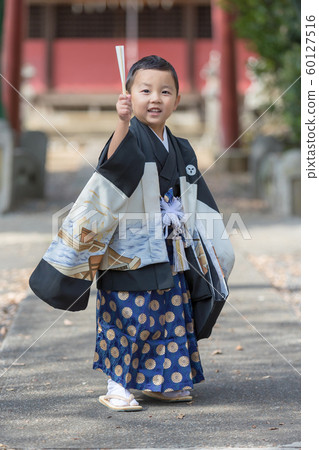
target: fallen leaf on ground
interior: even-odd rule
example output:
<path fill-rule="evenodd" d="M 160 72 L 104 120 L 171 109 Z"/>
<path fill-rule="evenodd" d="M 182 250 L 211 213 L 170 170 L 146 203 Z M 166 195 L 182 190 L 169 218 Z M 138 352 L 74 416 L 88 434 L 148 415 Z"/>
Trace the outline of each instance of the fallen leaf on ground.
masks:
<path fill-rule="evenodd" d="M 240 345 L 239 344 L 236 348 L 237 351 L 242 351 L 243 349 L 244 348 Z"/>
<path fill-rule="evenodd" d="M 222 354 L 222 350 L 218 349 L 217 349 L 215 350 L 214 350 L 212 354 L 215 355 Z"/>
<path fill-rule="evenodd" d="M 272 377 L 269 375 L 265 376 L 263 376 L 262 379 L 267 379 Z"/>
<path fill-rule="evenodd" d="M 68 319 L 64 319 L 64 325 L 69 326 L 73 324 L 73 322 Z"/>
<path fill-rule="evenodd" d="M 185 414 L 181 414 L 183 413 L 180 414 L 175 417 L 178 419 L 183 419 L 185 416 Z"/>
<path fill-rule="evenodd" d="M 270 427 L 269 430 L 278 430 L 278 427 Z"/>

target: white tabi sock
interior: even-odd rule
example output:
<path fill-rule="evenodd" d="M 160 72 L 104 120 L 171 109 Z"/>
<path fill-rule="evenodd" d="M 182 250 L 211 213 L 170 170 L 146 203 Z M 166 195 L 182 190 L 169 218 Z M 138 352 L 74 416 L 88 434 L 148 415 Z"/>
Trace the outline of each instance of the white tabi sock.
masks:
<path fill-rule="evenodd" d="M 110 395 L 112 394 L 121 396 L 127 398 L 129 398 L 132 394 L 126 389 L 122 386 L 116 382 L 110 379 L 108 381 L 108 389 L 107 394 Z M 109 399 L 110 403 L 115 406 L 124 406 L 128 403 L 119 399 Z M 130 406 L 137 406 L 140 404 L 134 399 L 130 402 Z"/>

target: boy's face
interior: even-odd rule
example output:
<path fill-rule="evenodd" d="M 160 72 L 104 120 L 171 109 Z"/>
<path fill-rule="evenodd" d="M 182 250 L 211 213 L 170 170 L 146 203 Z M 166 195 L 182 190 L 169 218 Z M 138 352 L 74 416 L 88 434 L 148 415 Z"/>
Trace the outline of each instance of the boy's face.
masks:
<path fill-rule="evenodd" d="M 163 136 L 163 132 L 166 120 L 178 106 L 180 99 L 180 95 L 177 95 L 174 79 L 171 72 L 149 69 L 137 71 L 131 88 L 131 98 L 134 115 L 143 123 L 147 125 L 161 137 Z"/>

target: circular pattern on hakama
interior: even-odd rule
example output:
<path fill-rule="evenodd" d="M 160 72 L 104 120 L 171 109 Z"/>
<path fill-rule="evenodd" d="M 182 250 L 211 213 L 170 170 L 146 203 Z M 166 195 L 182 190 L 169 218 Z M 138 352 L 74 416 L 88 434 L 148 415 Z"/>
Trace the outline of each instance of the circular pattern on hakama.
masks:
<path fill-rule="evenodd" d="M 159 321 L 160 325 L 164 326 L 166 321 L 165 320 L 165 315 L 163 314 L 162 313 L 159 317 Z"/>
<path fill-rule="evenodd" d="M 139 364 L 139 358 L 134 358 L 132 362 L 132 367 L 135 369 L 137 369 Z"/>
<path fill-rule="evenodd" d="M 143 383 L 145 381 L 145 377 L 143 373 L 138 373 L 136 377 L 136 382 L 139 384 Z"/>
<path fill-rule="evenodd" d="M 164 369 L 168 369 L 170 368 L 172 363 L 170 359 L 169 358 L 165 358 L 164 363 L 163 365 Z"/>
<path fill-rule="evenodd" d="M 100 343 L 100 345 L 101 349 L 105 351 L 107 348 L 107 344 L 105 340 L 101 340 Z"/>
<path fill-rule="evenodd" d="M 161 331 L 159 330 L 157 330 L 152 337 L 152 340 L 156 340 L 160 338 L 161 334 Z"/>
<path fill-rule="evenodd" d="M 178 344 L 175 342 L 170 342 L 167 346 L 168 351 L 172 353 L 174 353 L 178 351 Z"/>
<path fill-rule="evenodd" d="M 134 342 L 132 345 L 132 353 L 135 353 L 139 348 L 138 344 Z"/>
<path fill-rule="evenodd" d="M 180 306 L 182 302 L 182 297 L 179 295 L 175 295 L 173 296 L 171 301 L 174 306 Z"/>
<path fill-rule="evenodd" d="M 131 381 L 132 377 L 130 373 L 127 373 L 125 379 L 126 383 L 129 383 Z"/>
<path fill-rule="evenodd" d="M 116 324 L 117 328 L 122 329 L 123 327 L 123 325 L 120 319 L 118 319 L 120 318 L 116 319 Z"/>
<path fill-rule="evenodd" d="M 174 372 L 171 376 L 171 381 L 172 379 L 173 383 L 180 383 L 182 379 L 182 376 L 180 372 Z"/>
<path fill-rule="evenodd" d="M 177 326 L 174 331 L 176 336 L 180 337 L 185 335 L 186 331 L 184 327 L 182 326 Z"/>
<path fill-rule="evenodd" d="M 197 351 L 193 353 L 192 352 L 191 359 L 193 362 L 199 362 L 200 358 L 199 357 L 199 353 Z"/>
<path fill-rule="evenodd" d="M 128 345 L 128 341 L 126 337 L 124 336 L 122 336 L 120 340 L 120 342 L 123 347 L 127 347 Z"/>
<path fill-rule="evenodd" d="M 138 320 L 140 324 L 144 324 L 147 320 L 147 318 L 146 314 L 143 313 L 139 315 Z"/>
<path fill-rule="evenodd" d="M 110 301 L 109 305 L 112 311 L 115 312 L 117 309 L 116 303 L 114 301 Z"/>
<path fill-rule="evenodd" d="M 157 311 L 159 309 L 159 305 L 160 306 L 158 301 L 156 300 L 152 300 L 150 303 L 150 307 L 153 311 Z"/>
<path fill-rule="evenodd" d="M 102 318 L 103 316 L 103 320 L 108 323 L 111 321 L 111 316 L 108 312 L 104 312 Z"/>
<path fill-rule="evenodd" d="M 140 295 L 135 298 L 135 302 L 136 306 L 141 307 L 143 306 L 145 302 L 145 298 L 142 296 Z"/>
<path fill-rule="evenodd" d="M 109 340 L 113 340 L 115 337 L 115 333 L 113 329 L 108 329 L 106 335 L 107 339 Z"/>
<path fill-rule="evenodd" d="M 127 319 L 131 317 L 133 313 L 132 309 L 128 307 L 124 307 L 122 310 L 122 313 L 123 317 Z"/>
<path fill-rule="evenodd" d="M 187 356 L 183 356 L 178 359 L 179 366 L 180 365 L 182 367 L 186 367 L 188 366 L 190 362 L 188 357 Z"/>
<path fill-rule="evenodd" d="M 119 351 L 117 347 L 112 347 L 111 350 L 111 354 L 114 358 L 118 358 L 119 356 Z"/>
<path fill-rule="evenodd" d="M 145 354 L 149 352 L 150 350 L 150 345 L 151 344 L 145 343 L 142 349 L 142 353 Z"/>
<path fill-rule="evenodd" d="M 159 344 L 156 348 L 156 353 L 159 355 L 164 355 L 165 353 L 165 346 L 163 344 Z"/>
<path fill-rule="evenodd" d="M 111 366 L 111 364 L 109 358 L 105 358 L 105 365 L 108 370 Z"/>
<path fill-rule="evenodd" d="M 146 359 L 145 366 L 146 368 L 150 370 L 153 370 L 156 366 L 156 361 L 153 359 L 148 359 L 147 361 Z"/>
<path fill-rule="evenodd" d="M 136 327 L 132 325 L 128 327 L 127 330 L 128 334 L 133 337 L 134 336 L 136 335 Z"/>
<path fill-rule="evenodd" d="M 165 318 L 166 322 L 170 323 L 174 321 L 175 319 L 175 315 L 172 311 L 168 311 L 167 313 L 166 311 Z"/>
<path fill-rule="evenodd" d="M 117 365 L 114 370 L 116 375 L 119 376 L 121 376 L 123 372 L 122 366 L 121 365 Z"/>
<path fill-rule="evenodd" d="M 123 301 L 127 300 L 129 297 L 129 292 L 125 291 L 122 291 L 118 292 L 118 298 Z"/>
<path fill-rule="evenodd" d="M 140 338 L 142 341 L 146 341 L 150 335 L 150 331 L 146 330 L 143 330 L 140 334 Z"/>
<path fill-rule="evenodd" d="M 161 375 L 155 375 L 154 377 L 153 375 L 152 381 L 155 386 L 159 386 L 159 385 L 163 384 L 164 380 L 163 376 Z"/>

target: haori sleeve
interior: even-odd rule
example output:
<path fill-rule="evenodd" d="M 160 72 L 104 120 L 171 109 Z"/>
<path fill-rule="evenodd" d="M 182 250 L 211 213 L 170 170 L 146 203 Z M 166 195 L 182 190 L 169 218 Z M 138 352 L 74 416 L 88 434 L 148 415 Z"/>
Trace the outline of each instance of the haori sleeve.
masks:
<path fill-rule="evenodd" d="M 232 245 L 230 241 L 229 236 L 225 227 L 223 219 L 223 215 L 219 210 L 215 201 L 205 181 L 199 172 L 198 187 L 197 209 L 196 220 L 196 227 L 199 232 L 207 250 L 212 260 L 216 266 L 217 271 L 221 278 L 225 278 L 226 282 L 233 268 L 235 257 Z"/>
<path fill-rule="evenodd" d="M 51 244 L 32 274 L 29 281 L 30 287 L 38 297 L 55 308 L 73 311 L 84 310 L 87 305 L 92 283 L 110 241 L 118 224 L 120 214 L 126 211 L 129 199 L 139 183 L 144 171 L 144 156 L 137 144 L 135 137 L 129 132 L 116 151 L 109 159 L 105 159 L 108 143 L 103 150 L 96 169 L 77 199 Z"/>

